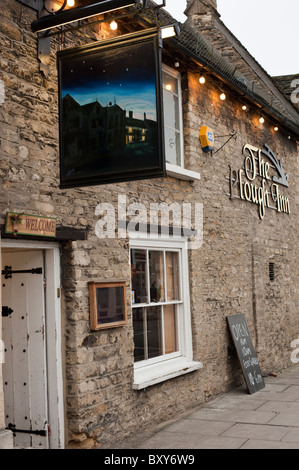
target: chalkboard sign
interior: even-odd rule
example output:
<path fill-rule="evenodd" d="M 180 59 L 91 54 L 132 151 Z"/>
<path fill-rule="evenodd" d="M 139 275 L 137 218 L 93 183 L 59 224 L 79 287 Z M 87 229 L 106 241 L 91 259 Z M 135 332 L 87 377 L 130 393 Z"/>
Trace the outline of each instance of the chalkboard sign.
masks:
<path fill-rule="evenodd" d="M 244 315 L 240 314 L 239 315 L 229 316 L 227 318 L 229 328 L 238 356 L 249 393 L 252 394 L 266 387 L 265 385 L 251 338 Z"/>

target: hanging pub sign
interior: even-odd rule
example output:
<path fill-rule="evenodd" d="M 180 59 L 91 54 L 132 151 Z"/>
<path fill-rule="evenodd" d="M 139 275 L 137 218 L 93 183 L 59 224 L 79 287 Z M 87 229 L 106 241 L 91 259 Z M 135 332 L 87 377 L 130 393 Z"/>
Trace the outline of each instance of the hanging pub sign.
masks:
<path fill-rule="evenodd" d="M 58 52 L 59 89 L 60 101 L 60 184 L 61 188 L 86 186 L 165 176 L 165 162 L 162 127 L 161 52 L 157 30 L 126 35 L 112 39 Z"/>
<path fill-rule="evenodd" d="M 230 199 L 237 198 L 257 205 L 260 219 L 264 219 L 267 208 L 275 210 L 279 213 L 290 214 L 290 204 L 288 196 L 285 193 L 289 186 L 289 175 L 284 172 L 281 161 L 279 161 L 271 148 L 266 143 L 263 149 L 257 148 L 247 143 L 243 148 L 244 162 L 243 167 L 236 170 L 229 167 L 229 186 L 230 190 L 229 195 Z"/>

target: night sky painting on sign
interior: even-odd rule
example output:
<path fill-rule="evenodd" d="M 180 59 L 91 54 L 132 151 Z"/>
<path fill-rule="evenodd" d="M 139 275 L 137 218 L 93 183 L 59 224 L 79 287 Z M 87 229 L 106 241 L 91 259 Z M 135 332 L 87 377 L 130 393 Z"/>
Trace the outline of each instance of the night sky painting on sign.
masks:
<path fill-rule="evenodd" d="M 129 35 L 124 37 L 67 50 L 58 53 L 58 60 L 60 91 L 60 184 L 62 188 L 110 183 L 156 177 L 165 175 L 165 163 L 162 134 L 161 65 L 157 34 L 146 35 L 140 36 Z"/>

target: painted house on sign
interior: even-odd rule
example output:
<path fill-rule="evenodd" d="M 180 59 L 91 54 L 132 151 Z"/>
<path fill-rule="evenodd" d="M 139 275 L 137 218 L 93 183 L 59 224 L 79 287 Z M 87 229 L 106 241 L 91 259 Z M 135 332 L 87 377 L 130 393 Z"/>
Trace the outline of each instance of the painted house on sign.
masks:
<path fill-rule="evenodd" d="M 1 281 L 0 363 L 0 448 L 108 448 L 125 445 L 128 439 L 200 405 L 220 394 L 245 383 L 226 320 L 243 315 L 262 374 L 250 373 L 250 386 L 257 388 L 262 375 L 291 366 L 291 343 L 299 334 L 298 311 L 299 256 L 298 252 L 299 188 L 298 152 L 299 114 L 286 85 L 293 77 L 271 78 L 221 21 L 216 0 L 189 0 L 184 4 L 186 20 L 180 27 L 180 34 L 161 40 L 161 29 L 176 23 L 166 9 L 154 2 L 108 0 L 104 2 L 76 0 L 76 5 L 54 15 L 41 10 L 45 4 L 63 8 L 63 1 L 0 0 L 1 11 L 5 11 L 0 27 L 3 61 L 0 73 L 0 167 Z M 199 135 L 202 128 L 210 129 L 209 151 L 205 152 Z M 117 20 L 118 30 L 110 30 L 112 18 Z"/>

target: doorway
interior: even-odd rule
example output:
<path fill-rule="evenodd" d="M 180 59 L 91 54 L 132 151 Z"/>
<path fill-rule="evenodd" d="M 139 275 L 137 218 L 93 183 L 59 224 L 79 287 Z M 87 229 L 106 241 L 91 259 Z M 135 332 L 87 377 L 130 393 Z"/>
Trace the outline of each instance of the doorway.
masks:
<path fill-rule="evenodd" d="M 2 240 L 2 277 L 2 337 L 5 347 L 5 360 L 3 366 L 3 377 L 5 420 L 6 428 L 13 432 L 15 448 L 63 448 L 63 400 L 61 346 L 59 252 L 58 247 L 34 243 L 15 243 Z"/>

